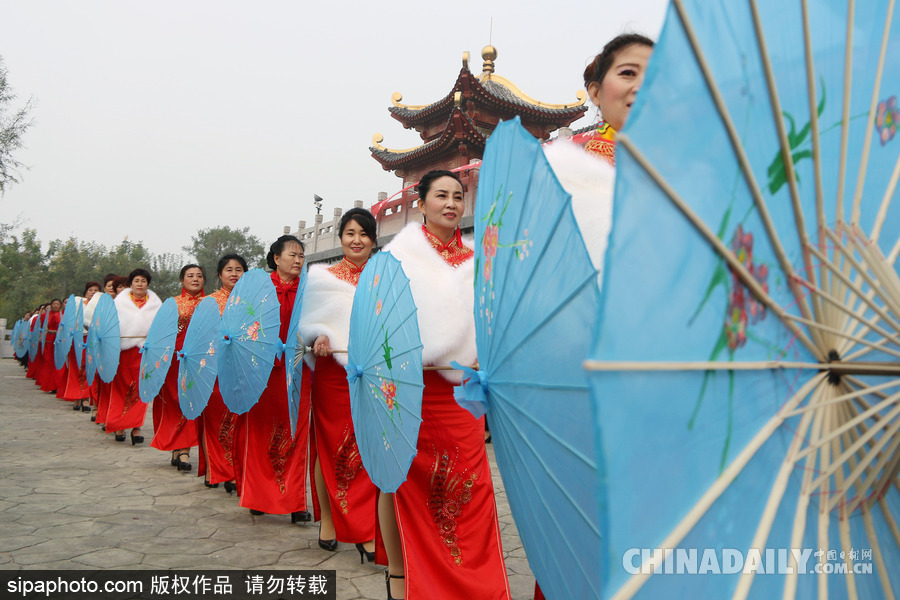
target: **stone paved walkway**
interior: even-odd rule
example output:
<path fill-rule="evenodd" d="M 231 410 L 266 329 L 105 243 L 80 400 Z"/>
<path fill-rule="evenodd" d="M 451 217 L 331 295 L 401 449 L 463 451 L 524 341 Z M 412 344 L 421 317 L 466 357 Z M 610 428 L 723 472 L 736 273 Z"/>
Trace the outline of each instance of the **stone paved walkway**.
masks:
<path fill-rule="evenodd" d="M 316 525 L 291 526 L 289 516 L 253 516 L 238 506 L 237 498 L 219 489 L 206 489 L 196 472 L 178 473 L 169 463 L 169 455 L 149 447 L 152 426 L 143 428 L 148 443 L 138 446 L 116 442 L 89 419 L 88 414 L 71 410 L 72 405 L 40 391 L 13 359 L 0 359 L 0 569 L 86 569 L 93 568 L 136 569 L 177 568 L 205 569 L 224 568 L 309 568 L 336 569 L 338 576 L 338 600 L 381 599 L 385 597 L 382 569 L 370 564 L 360 565 L 356 548 L 343 543 L 335 554 L 318 549 Z M 531 599 L 534 582 L 512 519 L 492 451 L 489 445 L 509 579 L 515 600 Z"/>

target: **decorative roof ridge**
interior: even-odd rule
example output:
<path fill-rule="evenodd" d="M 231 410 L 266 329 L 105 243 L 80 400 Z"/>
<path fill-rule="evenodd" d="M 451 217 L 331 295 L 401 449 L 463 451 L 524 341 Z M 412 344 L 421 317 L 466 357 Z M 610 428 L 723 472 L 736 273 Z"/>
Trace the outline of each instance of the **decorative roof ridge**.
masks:
<path fill-rule="evenodd" d="M 583 90 L 578 90 L 575 95 L 578 101 L 573 103 L 557 104 L 546 103 L 535 99 L 526 94 L 508 79 L 502 76 L 492 73 L 486 72 L 476 79 L 483 88 L 486 81 L 493 82 L 506 88 L 516 97 L 532 105 L 549 110 L 566 110 L 585 105 L 587 98 L 587 93 Z M 488 93 L 491 91 L 485 88 Z"/>
<path fill-rule="evenodd" d="M 445 145 L 448 141 L 456 138 L 457 128 L 451 126 L 453 119 L 460 119 L 463 126 L 467 133 L 474 134 L 484 140 L 485 136 L 479 132 L 474 123 L 458 106 L 454 106 L 447 120 L 446 126 L 440 136 L 419 146 L 406 149 L 391 149 L 382 145 L 383 137 L 380 133 L 376 133 L 372 139 L 373 145 L 369 149 L 376 158 L 382 157 L 389 158 L 385 155 L 394 155 L 390 158 L 401 159 L 419 153 L 426 149 L 436 146 Z"/>

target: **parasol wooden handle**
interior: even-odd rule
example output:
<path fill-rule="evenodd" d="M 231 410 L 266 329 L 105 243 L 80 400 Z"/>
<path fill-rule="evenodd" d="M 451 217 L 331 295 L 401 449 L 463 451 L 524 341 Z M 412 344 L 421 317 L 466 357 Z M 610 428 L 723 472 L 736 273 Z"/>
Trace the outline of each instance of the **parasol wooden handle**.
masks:
<path fill-rule="evenodd" d="M 422 371 L 439 371 L 460 370 L 448 365 L 431 365 L 429 366 L 424 366 Z M 466 365 L 467 367 L 477 371 L 479 365 L 475 364 L 473 365 Z"/>
<path fill-rule="evenodd" d="M 120 336 L 121 339 L 146 339 L 147 336 L 145 335 L 143 336 Z"/>

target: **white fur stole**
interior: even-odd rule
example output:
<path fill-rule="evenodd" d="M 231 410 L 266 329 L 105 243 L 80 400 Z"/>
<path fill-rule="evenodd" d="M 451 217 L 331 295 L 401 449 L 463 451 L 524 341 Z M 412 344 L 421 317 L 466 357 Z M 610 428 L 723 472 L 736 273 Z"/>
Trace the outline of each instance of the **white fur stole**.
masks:
<path fill-rule="evenodd" d="M 349 339 L 350 317 L 356 287 L 339 279 L 329 272 L 326 265 L 314 265 L 309 268 L 306 285 L 301 305 L 299 328 L 300 335 L 307 345 L 312 346 L 320 335 L 328 336 L 332 350 L 347 350 Z M 333 354 L 333 358 L 342 366 L 347 364 L 347 353 Z M 310 351 L 304 357 L 311 369 L 315 369 L 315 355 Z"/>
<path fill-rule="evenodd" d="M 425 237 L 421 224 L 411 223 L 398 233 L 384 249 L 391 252 L 401 263 L 403 269 L 410 282 L 410 286 L 417 309 L 417 317 L 423 348 L 423 365 L 449 365 L 450 361 L 457 361 L 463 365 L 472 365 L 476 359 L 475 328 L 473 311 L 474 305 L 474 260 L 469 260 L 455 268 L 446 263 Z M 458 371 L 438 371 L 447 380 L 457 384 L 461 382 L 462 374 Z M 472 247 L 470 240 L 464 240 L 467 246 Z"/>
<path fill-rule="evenodd" d="M 136 347 L 142 347 L 151 324 L 162 304 L 158 296 L 150 290 L 147 291 L 147 300 L 143 307 L 139 308 L 135 305 L 130 296 L 131 289 L 128 288 L 119 293 L 114 300 L 119 320 L 120 334 L 122 338 L 120 343 L 121 351 Z M 140 337 L 128 337 L 130 336 L 142 336 Z"/>

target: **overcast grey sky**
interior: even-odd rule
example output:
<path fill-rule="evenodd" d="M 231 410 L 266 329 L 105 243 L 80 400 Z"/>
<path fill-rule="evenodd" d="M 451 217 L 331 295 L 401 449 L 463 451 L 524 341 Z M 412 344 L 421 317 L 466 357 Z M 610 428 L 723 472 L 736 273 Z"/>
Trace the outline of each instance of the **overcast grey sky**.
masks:
<path fill-rule="evenodd" d="M 481 72 L 481 48 L 491 40 L 498 50 L 496 70 L 533 98 L 552 103 L 572 102 L 582 85 L 581 72 L 608 39 L 623 31 L 638 31 L 656 39 L 666 11 L 666 0 L 599 1 L 363 2 L 156 0 L 149 2 L 118 0 L 0 0 L 0 52 L 20 102 L 33 95 L 35 124 L 17 157 L 30 167 L 0 201 L 0 223 L 21 218 L 44 241 L 72 236 L 109 245 L 128 239 L 142 242 L 153 253 L 176 252 L 201 228 L 217 226 L 247 227 L 266 243 L 280 235 L 283 226 L 314 218 L 313 193 L 324 197 L 326 220 L 335 207 L 349 208 L 356 199 L 373 205 L 380 190 L 391 194 L 402 187 L 399 178 L 383 170 L 368 151 L 373 133 L 382 132 L 387 148 L 408 148 L 421 143 L 417 133 L 405 129 L 388 114 L 392 92 L 401 91 L 404 104 L 427 104 L 447 94 L 461 66 L 462 52 L 471 52 L 470 69 Z M 575 126 L 587 125 L 596 115 L 593 110 Z"/>

